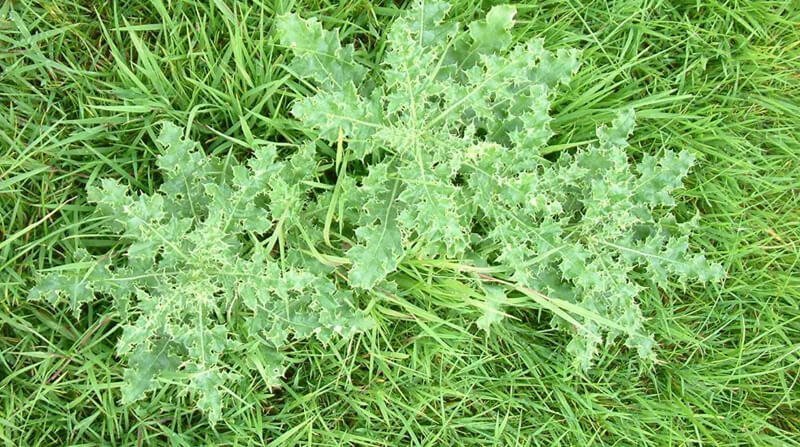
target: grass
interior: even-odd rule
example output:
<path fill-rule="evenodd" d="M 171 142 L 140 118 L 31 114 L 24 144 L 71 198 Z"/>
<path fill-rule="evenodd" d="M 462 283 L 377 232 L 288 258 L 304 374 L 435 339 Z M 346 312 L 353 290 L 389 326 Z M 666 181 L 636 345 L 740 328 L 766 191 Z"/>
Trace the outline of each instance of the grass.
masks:
<path fill-rule="evenodd" d="M 464 301 L 473 292 L 468 279 L 420 265 L 406 264 L 400 290 L 375 303 L 376 331 L 327 348 L 310 342 L 296 347 L 298 354 L 281 392 L 265 388 L 256 377 L 243 377 L 230 392 L 240 397 L 240 405 L 227 407 L 221 423 L 212 428 L 187 400 L 165 390 L 136 406 L 118 405 L 122 365 L 113 352 L 120 328 L 106 302 L 99 301 L 80 316 L 24 300 L 36 270 L 58 262 L 80 245 L 102 250 L 110 245 L 94 227 L 83 187 L 99 177 L 115 176 L 145 191 L 156 187 L 153 123 L 165 118 L 191 123 L 192 133 L 210 152 L 242 155 L 254 139 L 297 141 L 307 136 L 286 115 L 288 103 L 306 88 L 289 78 L 269 24 L 274 14 L 296 9 L 347 30 L 345 34 L 380 54 L 382 34 L 400 6 L 367 1 L 216 0 L 8 1 L 0 6 L 0 406 L 0 444 L 10 446 L 79 445 L 563 445 L 800 446 L 800 246 L 800 5 L 797 1 L 679 0 L 545 0 L 519 8 L 518 37 L 540 35 L 549 47 L 570 46 L 583 48 L 583 68 L 554 108 L 556 141 L 568 145 L 592 138 L 593 128 L 621 106 L 635 104 L 640 119 L 633 146 L 637 154 L 687 148 L 701 158 L 681 196 L 686 217 L 698 210 L 703 214 L 694 244 L 725 265 L 729 277 L 718 287 L 684 290 L 641 302 L 659 344 L 657 365 L 643 369 L 626 350 L 611 345 L 597 367 L 584 375 L 572 371 L 564 336 L 549 329 L 547 314 L 524 302 L 500 328 L 487 337 L 473 329 L 475 314 Z M 455 13 L 466 20 L 488 5 L 456 0 Z"/>

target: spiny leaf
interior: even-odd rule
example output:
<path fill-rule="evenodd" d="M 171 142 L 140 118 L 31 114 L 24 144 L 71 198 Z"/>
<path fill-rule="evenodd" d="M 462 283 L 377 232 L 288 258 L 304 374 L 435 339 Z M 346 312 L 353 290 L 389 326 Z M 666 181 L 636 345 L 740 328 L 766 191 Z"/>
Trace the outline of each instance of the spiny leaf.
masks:
<path fill-rule="evenodd" d="M 371 289 L 389 274 L 395 270 L 403 256 L 404 252 L 399 231 L 391 221 L 380 225 L 371 225 L 358 228 L 355 232 L 362 244 L 354 246 L 347 251 L 348 256 L 353 260 L 353 266 L 348 275 L 351 286 L 366 289 Z"/>
<path fill-rule="evenodd" d="M 321 24 L 315 19 L 303 20 L 293 13 L 280 18 L 277 22 L 277 29 L 281 45 L 290 49 L 296 55 L 290 67 L 301 77 L 308 77 L 322 85 L 341 88 L 345 88 L 347 84 L 360 82 L 367 70 L 354 61 L 355 52 L 352 45 L 342 46 L 339 39 L 338 31 L 331 32 L 323 29 Z"/>
<path fill-rule="evenodd" d="M 486 19 L 473 22 L 469 26 L 469 33 L 475 44 L 478 48 L 492 50 L 502 50 L 508 47 L 511 42 L 511 35 L 509 31 L 513 25 L 513 19 L 516 14 L 516 10 L 513 6 L 505 5 L 499 5 L 493 7 L 487 14 Z"/>
<path fill-rule="evenodd" d="M 499 323 L 505 319 L 504 306 L 508 302 L 506 293 L 502 288 L 495 286 L 484 286 L 486 301 L 483 303 L 482 314 L 476 321 L 478 327 L 489 334 L 491 326 Z"/>

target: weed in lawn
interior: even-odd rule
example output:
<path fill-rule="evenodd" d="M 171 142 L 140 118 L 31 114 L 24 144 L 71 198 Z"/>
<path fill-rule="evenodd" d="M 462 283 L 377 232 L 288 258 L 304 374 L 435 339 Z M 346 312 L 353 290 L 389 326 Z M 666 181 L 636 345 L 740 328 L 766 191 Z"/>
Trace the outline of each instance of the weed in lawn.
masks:
<path fill-rule="evenodd" d="M 113 355 L 120 328 L 104 301 L 89 305 L 82 316 L 24 300 L 35 270 L 61 262 L 80 246 L 103 252 L 112 246 L 92 219 L 82 191 L 101 177 L 114 177 L 150 193 L 162 182 L 155 169 L 155 122 L 165 118 L 191 125 L 192 136 L 218 157 L 240 157 L 255 138 L 295 143 L 307 137 L 287 114 L 289 102 L 310 92 L 284 72 L 285 55 L 274 50 L 270 25 L 274 15 L 294 10 L 344 29 L 343 39 L 355 38 L 378 56 L 385 26 L 397 15 L 393 6 L 374 6 L 369 2 L 130 1 L 86 2 L 5 2 L 0 8 L 0 266 L 0 439 L 5 445 L 162 444 L 385 445 L 795 445 L 800 422 L 798 375 L 800 281 L 798 277 L 798 134 L 798 5 L 795 1 L 693 2 L 655 0 L 601 1 L 544 1 L 519 8 L 515 41 L 540 35 L 548 48 L 581 47 L 583 67 L 552 107 L 554 142 L 567 151 L 592 139 L 595 127 L 629 104 L 637 109 L 638 127 L 631 141 L 632 156 L 687 149 L 699 159 L 680 197 L 685 218 L 700 210 L 702 230 L 691 243 L 723 264 L 729 275 L 722 285 L 661 296 L 640 304 L 658 344 L 656 367 L 640 372 L 625 357 L 631 354 L 612 348 L 588 374 L 575 374 L 564 351 L 566 337 L 549 329 L 549 316 L 523 304 L 487 336 L 475 330 L 473 311 L 464 304 L 472 289 L 463 276 L 425 265 L 405 265 L 400 290 L 385 295 L 375 312 L 384 315 L 373 332 L 328 348 L 312 343 L 300 346 L 283 392 L 277 394 L 249 376 L 231 390 L 242 399 L 224 412 L 214 429 L 187 399 L 162 391 L 133 408 L 118 405 L 123 366 Z M 455 13 L 465 21 L 488 9 L 466 1 L 455 4 Z"/>

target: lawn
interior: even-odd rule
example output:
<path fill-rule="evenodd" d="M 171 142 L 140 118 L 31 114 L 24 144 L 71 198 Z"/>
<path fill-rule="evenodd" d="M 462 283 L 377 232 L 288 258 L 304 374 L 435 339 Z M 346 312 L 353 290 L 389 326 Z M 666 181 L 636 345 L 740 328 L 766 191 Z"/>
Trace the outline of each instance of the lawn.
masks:
<path fill-rule="evenodd" d="M 96 293 L 77 309 L 28 299 L 43 273 L 70 262 L 83 250 L 119 261 L 124 245 L 109 233 L 86 192 L 109 177 L 147 195 L 157 191 L 166 178 L 159 168 L 159 133 L 165 120 L 178 124 L 205 153 L 226 160 L 248 160 L 257 144 L 276 142 L 281 155 L 312 140 L 324 176 L 304 182 L 336 195 L 341 152 L 350 144 L 340 135 L 329 142 L 290 111 L 316 87 L 293 70 L 293 50 L 282 44 L 274 19 L 290 12 L 318 20 L 359 51 L 358 62 L 371 69 L 366 82 L 377 82 L 391 24 L 412 6 L 406 2 L 253 0 L 8 0 L 0 5 L 0 444 L 10 446 L 170 445 L 181 446 L 311 445 L 774 446 L 800 446 L 800 2 L 796 0 L 540 0 L 517 5 L 512 42 L 542 37 L 545 49 L 579 48 L 580 68 L 552 101 L 548 160 L 564 157 L 597 140 L 596 127 L 610 123 L 621 109 L 636 109 L 636 126 L 626 150 L 630 160 L 684 150 L 697 160 L 680 188 L 676 189 L 674 214 L 681 222 L 698 216 L 688 247 L 724 268 L 724 279 L 703 284 L 674 282 L 637 298 L 647 332 L 655 339 L 654 360 L 644 360 L 622 340 L 602 345 L 590 368 L 576 368 L 568 331 L 553 327 L 550 301 L 517 285 L 501 320 L 482 331 L 475 302 L 499 284 L 514 285 L 507 272 L 462 268 L 447 254 L 404 257 L 381 292 L 354 291 L 355 306 L 368 313 L 373 323 L 351 337 L 292 339 L 283 348 L 286 371 L 272 384 L 257 351 L 227 354 L 225 370 L 238 373 L 221 388 L 225 399 L 218 418 L 198 409 L 196 394 L 184 392 L 179 379 L 167 376 L 136 402 L 122 402 L 129 358 L 117 354 L 126 318 L 108 293 Z M 483 17 L 496 2 L 453 0 L 449 16 L 463 23 Z M 343 236 L 341 248 L 318 256 L 344 267 L 331 274 L 344 284 L 350 240 Z M 284 257 L 282 237 L 264 244 Z"/>

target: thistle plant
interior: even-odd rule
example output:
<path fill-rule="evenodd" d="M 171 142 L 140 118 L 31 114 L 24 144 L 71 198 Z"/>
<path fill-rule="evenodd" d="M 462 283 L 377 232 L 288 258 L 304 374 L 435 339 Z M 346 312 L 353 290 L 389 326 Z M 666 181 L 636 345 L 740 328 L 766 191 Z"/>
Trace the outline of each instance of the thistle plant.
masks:
<path fill-rule="evenodd" d="M 105 217 L 109 227 L 126 245 L 122 263 L 112 266 L 108 256 L 93 258 L 83 251 L 77 263 L 48 276 L 30 292 L 30 297 L 56 303 L 66 299 L 74 309 L 95 299 L 95 292 L 112 296 L 124 328 L 116 350 L 127 362 L 122 398 L 125 403 L 137 401 L 161 382 L 179 382 L 182 391 L 197 396 L 197 405 L 214 421 L 220 417 L 225 382 L 235 377 L 232 356 L 251 359 L 248 368 L 260 371 L 268 386 L 278 386 L 286 368 L 282 351 L 290 341 L 313 337 L 326 342 L 333 337 L 348 337 L 371 326 L 370 319 L 353 306 L 352 292 L 336 283 L 328 268 L 299 252 L 303 246 L 284 247 L 292 240 L 307 211 L 306 202 L 318 170 L 312 146 L 304 146 L 287 159 L 279 162 L 275 145 L 259 146 L 246 164 L 231 163 L 202 154 L 195 142 L 182 138 L 183 129 L 166 122 L 157 140 L 164 150 L 157 162 L 165 180 L 156 194 L 135 194 L 115 180 L 104 179 L 99 186 L 89 188 L 88 197 Z"/>
<path fill-rule="evenodd" d="M 721 267 L 688 250 L 693 222 L 679 223 L 673 215 L 674 196 L 695 160 L 690 152 L 666 152 L 633 160 L 627 150 L 635 119 L 634 110 L 622 109 L 610 125 L 597 128 L 597 141 L 574 151 L 552 154 L 550 105 L 580 66 L 578 50 L 548 51 L 540 38 L 516 43 L 511 34 L 516 9 L 497 5 L 482 19 L 463 26 L 448 17 L 447 2 L 419 2 L 395 21 L 386 36 L 386 52 L 374 69 L 363 63 L 369 56 L 317 21 L 290 14 L 276 18 L 279 43 L 293 55 L 286 69 L 313 89 L 313 94 L 296 100 L 291 111 L 312 141 L 280 152 L 275 144 L 260 144 L 243 163 L 209 156 L 176 125 L 165 122 L 158 138 L 163 185 L 153 194 L 138 193 L 111 178 L 89 188 L 89 197 L 119 240 L 122 252 L 93 256 L 82 250 L 74 263 L 55 270 L 30 291 L 30 297 L 57 305 L 65 300 L 76 311 L 100 295 L 110 296 L 123 327 L 117 350 L 127 364 L 122 401 L 133 402 L 165 383 L 179 384 L 215 422 L 227 397 L 226 383 L 244 372 L 230 360 L 235 356 L 250 359 L 246 368 L 259 371 L 269 386 L 280 386 L 293 341 L 315 338 L 325 342 L 370 330 L 374 320 L 356 305 L 357 297 L 379 297 L 405 261 L 442 261 L 455 266 L 490 266 L 497 275 L 488 279 L 503 286 L 487 287 L 487 309 L 475 318 L 477 328 L 487 331 L 504 320 L 504 308 L 514 294 L 526 293 L 553 314 L 553 324 L 573 335 L 568 347 L 578 368 L 589 368 L 602 344 L 619 339 L 645 359 L 653 359 L 655 342 L 647 332 L 638 297 L 678 284 L 713 281 L 723 276 Z M 337 159 L 328 160 L 316 150 L 317 142 L 334 147 Z"/>
<path fill-rule="evenodd" d="M 354 228 L 356 244 L 345 253 L 352 264 L 348 274 L 350 286 L 367 291 L 379 286 L 406 259 L 446 259 L 504 267 L 508 280 L 536 295 L 575 335 L 568 348 L 581 368 L 588 368 L 602 341 L 621 337 L 644 358 L 652 358 L 654 341 L 643 329 L 644 319 L 635 299 L 643 291 L 696 280 L 709 281 L 722 276 L 721 266 L 710 264 L 703 255 L 687 252 L 691 224 L 677 225 L 670 211 L 676 204 L 671 194 L 680 187 L 695 158 L 688 152 L 648 155 L 634 164 L 626 152 L 628 138 L 634 129 L 634 111 L 622 110 L 611 124 L 597 129 L 597 143 L 559 156 L 553 161 L 545 157 L 551 135 L 549 107 L 559 90 L 580 67 L 578 50 L 547 51 L 540 39 L 514 43 L 510 32 L 516 11 L 512 6 L 495 6 L 484 19 L 472 22 L 465 29 L 447 17 L 449 4 L 441 2 L 419 2 L 389 29 L 385 56 L 371 77 L 354 46 L 341 44 L 336 31 L 326 31 L 318 21 L 290 15 L 277 22 L 281 43 L 295 54 L 289 70 L 316 86 L 316 93 L 294 103 L 293 115 L 328 143 L 347 142 L 334 199 L 338 208 L 347 210 L 338 217 Z M 367 173 L 356 183 L 344 172 L 351 163 Z M 490 301 L 502 307 L 502 298 Z"/>

